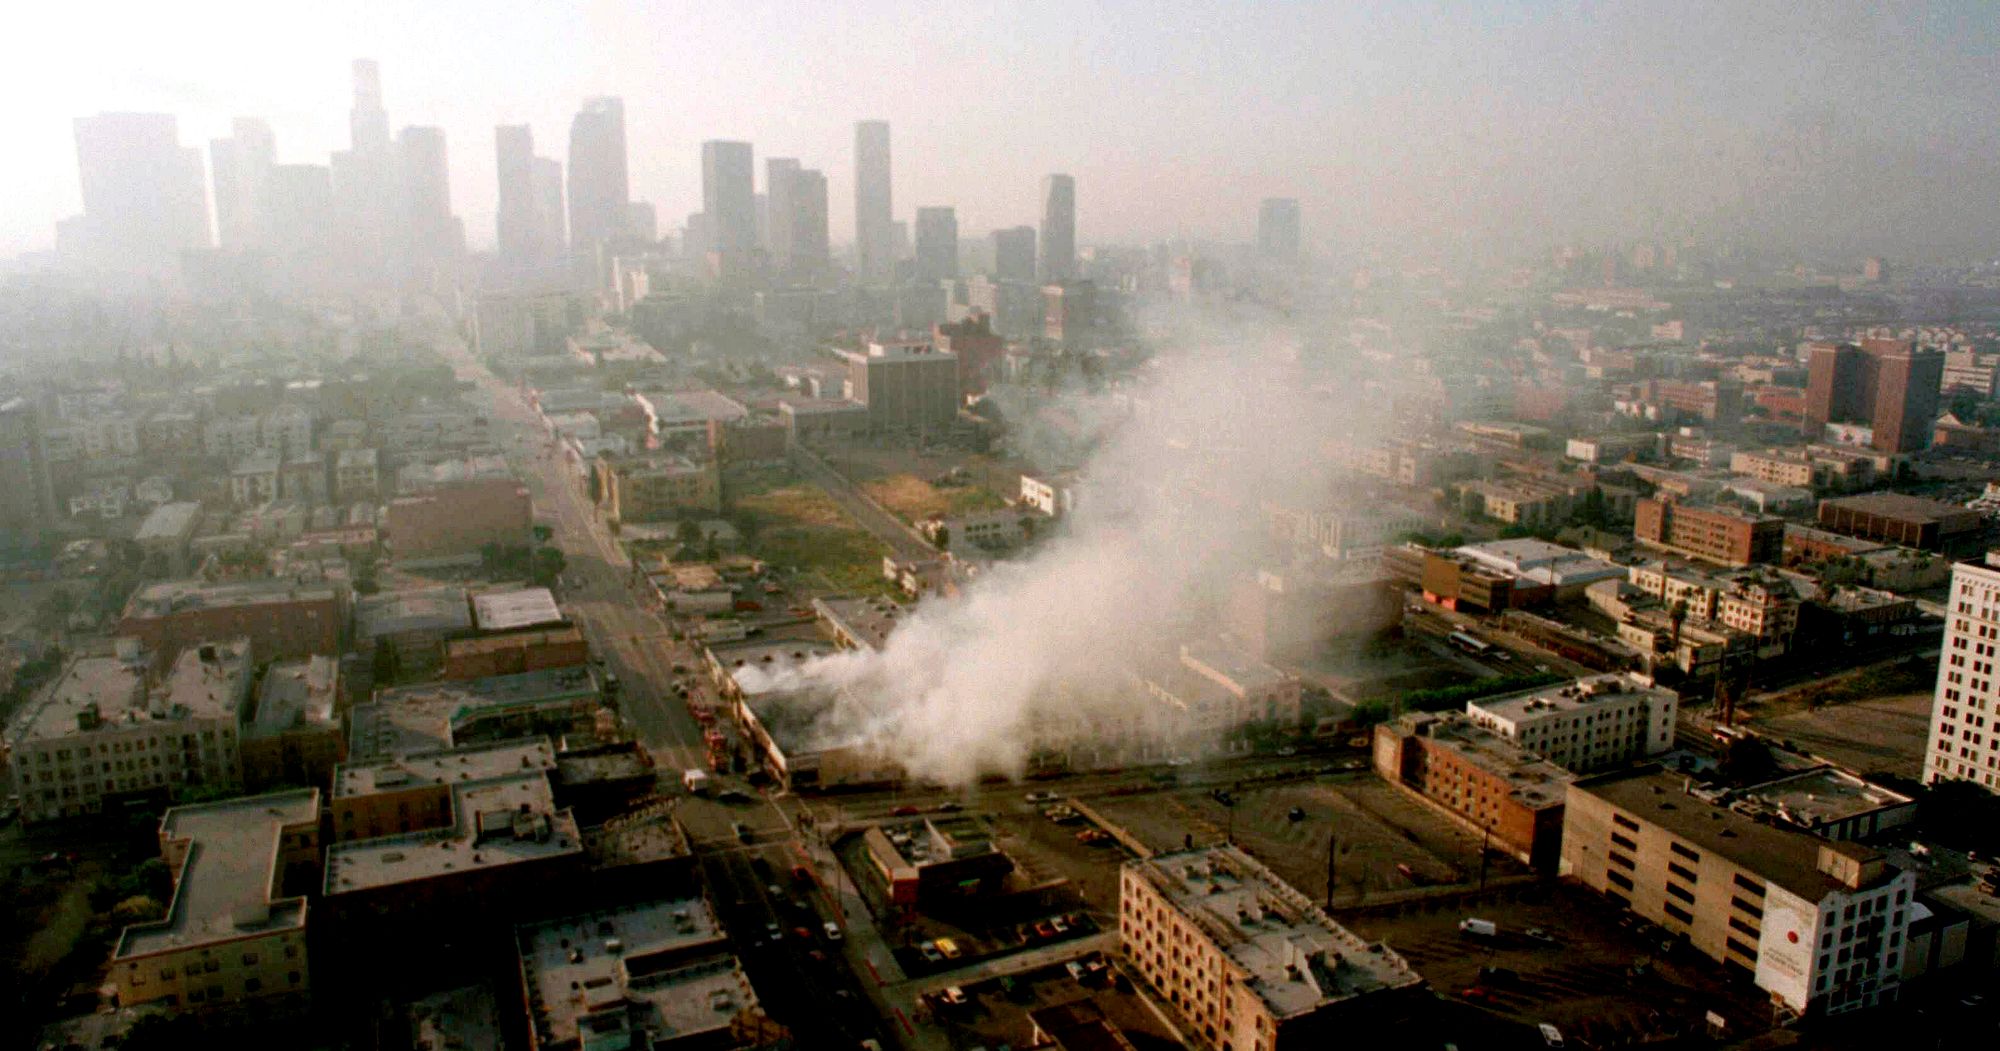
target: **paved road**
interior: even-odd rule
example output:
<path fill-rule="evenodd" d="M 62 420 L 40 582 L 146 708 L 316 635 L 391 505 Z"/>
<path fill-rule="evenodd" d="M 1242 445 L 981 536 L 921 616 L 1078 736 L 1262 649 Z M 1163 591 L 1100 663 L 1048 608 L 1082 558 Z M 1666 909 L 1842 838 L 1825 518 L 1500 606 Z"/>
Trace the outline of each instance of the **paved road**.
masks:
<path fill-rule="evenodd" d="M 459 379 L 476 384 L 476 398 L 488 414 L 494 440 L 504 451 L 529 491 L 541 520 L 553 530 L 552 542 L 565 553 L 566 567 L 561 594 L 566 609 L 584 633 L 593 650 L 620 679 L 620 709 L 641 740 L 668 770 L 706 765 L 701 729 L 674 693 L 674 663 L 693 668 L 692 650 L 673 641 L 668 625 L 642 602 L 632 585 L 632 563 L 587 500 L 575 471 L 560 457 L 523 393 L 494 376 L 456 336 L 443 340 L 439 348 L 451 362 Z"/>

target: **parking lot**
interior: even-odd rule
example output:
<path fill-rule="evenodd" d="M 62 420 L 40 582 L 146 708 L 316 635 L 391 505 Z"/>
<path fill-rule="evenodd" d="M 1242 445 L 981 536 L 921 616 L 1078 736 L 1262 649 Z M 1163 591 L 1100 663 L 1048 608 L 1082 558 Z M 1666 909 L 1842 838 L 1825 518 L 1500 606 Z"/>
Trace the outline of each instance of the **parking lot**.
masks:
<path fill-rule="evenodd" d="M 1225 790 L 1230 806 L 1206 790 L 1182 789 L 1139 796 L 1093 799 L 1090 805 L 1155 850 L 1180 850 L 1191 836 L 1196 846 L 1233 840 L 1303 892 L 1323 902 L 1328 891 L 1329 851 L 1337 852 L 1333 869 L 1334 904 L 1344 907 L 1419 888 L 1476 885 L 1480 878 L 1479 842 L 1426 807 L 1363 770 Z M 1496 852 L 1486 860 L 1488 882 L 1524 876 L 1525 868 Z"/>
<path fill-rule="evenodd" d="M 1427 979 L 1437 993 L 1511 1023 L 1554 1023 L 1571 1042 L 1586 1047 L 1616 1046 L 1705 1029 L 1706 1012 L 1720 1013 L 1737 1036 L 1763 1031 L 1770 1023 L 1769 1009 L 1747 974 L 1734 974 L 1685 947 L 1674 947 L 1665 935 L 1580 888 L 1556 883 L 1535 883 L 1506 888 L 1473 899 L 1425 900 L 1337 912 L 1340 921 L 1366 938 L 1385 940 Z M 1460 921 L 1473 917 L 1494 922 L 1496 934 L 1483 936 L 1460 931 Z"/>

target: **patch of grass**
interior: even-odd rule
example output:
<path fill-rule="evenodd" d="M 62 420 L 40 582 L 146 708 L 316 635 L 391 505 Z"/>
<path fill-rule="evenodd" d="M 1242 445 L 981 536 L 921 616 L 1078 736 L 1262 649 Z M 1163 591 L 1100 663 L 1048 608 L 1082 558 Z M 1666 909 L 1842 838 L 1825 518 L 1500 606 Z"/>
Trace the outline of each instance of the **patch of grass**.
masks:
<path fill-rule="evenodd" d="M 878 539 L 860 528 L 825 491 L 781 468 L 756 468 L 735 476 L 737 487 L 730 490 L 731 516 L 745 537 L 743 551 L 776 566 L 825 577 L 830 586 L 838 590 L 872 592 L 887 586 L 881 575 L 881 560 L 889 551 Z"/>
<path fill-rule="evenodd" d="M 912 523 L 934 517 L 1002 509 L 1006 506 L 1004 499 L 982 486 L 974 485 L 940 487 L 911 474 L 904 473 L 878 477 L 858 484 L 866 493 L 898 516 Z"/>

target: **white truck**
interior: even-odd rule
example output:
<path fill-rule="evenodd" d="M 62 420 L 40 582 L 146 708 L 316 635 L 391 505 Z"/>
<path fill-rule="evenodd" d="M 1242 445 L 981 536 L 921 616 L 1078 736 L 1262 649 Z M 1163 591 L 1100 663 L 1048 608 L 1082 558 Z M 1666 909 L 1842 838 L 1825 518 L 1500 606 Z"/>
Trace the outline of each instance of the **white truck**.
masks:
<path fill-rule="evenodd" d="M 1497 924 L 1489 920 L 1477 918 L 1467 918 L 1461 920 L 1458 926 L 1460 932 L 1477 936 L 1491 938 L 1498 934 Z"/>
<path fill-rule="evenodd" d="M 712 780 L 708 772 L 698 768 L 688 768 L 683 775 L 683 786 L 689 794 L 704 797 Z"/>

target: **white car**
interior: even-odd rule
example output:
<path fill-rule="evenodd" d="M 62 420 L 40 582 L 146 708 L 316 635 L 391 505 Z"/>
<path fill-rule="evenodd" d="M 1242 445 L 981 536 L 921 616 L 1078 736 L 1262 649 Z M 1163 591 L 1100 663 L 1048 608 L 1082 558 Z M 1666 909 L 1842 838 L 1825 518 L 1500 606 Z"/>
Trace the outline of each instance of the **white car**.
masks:
<path fill-rule="evenodd" d="M 942 992 L 942 998 L 945 1003 L 956 1006 L 965 1004 L 969 999 L 961 986 L 949 986 Z"/>
<path fill-rule="evenodd" d="M 1546 1046 L 1550 1048 L 1561 1048 L 1565 1047 L 1563 1037 L 1559 1029 L 1550 1023 L 1540 1023 L 1537 1028 Z"/>
<path fill-rule="evenodd" d="M 840 942 L 843 937 L 843 933 L 837 924 L 832 921 L 826 921 L 823 925 L 823 931 L 828 942 Z"/>

